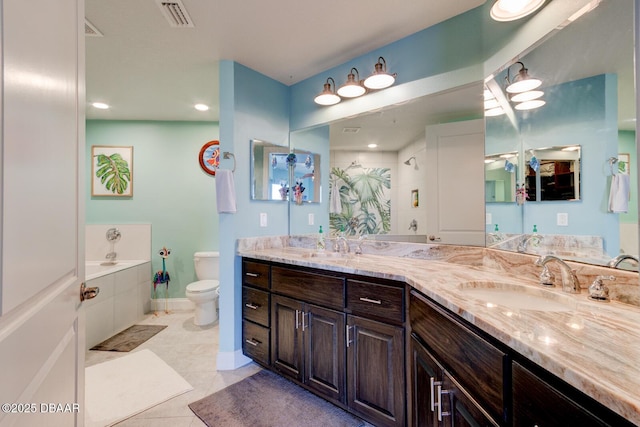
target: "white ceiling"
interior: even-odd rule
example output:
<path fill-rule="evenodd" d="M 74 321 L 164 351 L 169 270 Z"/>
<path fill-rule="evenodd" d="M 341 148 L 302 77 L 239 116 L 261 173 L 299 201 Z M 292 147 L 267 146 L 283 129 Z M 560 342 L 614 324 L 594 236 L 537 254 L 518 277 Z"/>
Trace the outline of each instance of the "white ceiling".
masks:
<path fill-rule="evenodd" d="M 87 107 L 87 118 L 117 120 L 218 120 L 218 60 L 233 60 L 287 85 L 292 84 L 483 4 L 487 0 L 407 0 L 400 2 L 385 0 L 327 0 L 320 2 L 293 0 L 247 0 L 237 1 L 181 0 L 194 24 L 194 28 L 174 28 L 166 21 L 156 0 L 86 0 L 85 16 L 105 37 L 86 37 L 86 79 L 87 103 L 102 101 L 112 106 L 108 111 Z M 206 113 L 197 112 L 192 106 L 197 103 L 204 103 L 213 107 Z M 355 17 L 346 11 L 358 12 Z"/>

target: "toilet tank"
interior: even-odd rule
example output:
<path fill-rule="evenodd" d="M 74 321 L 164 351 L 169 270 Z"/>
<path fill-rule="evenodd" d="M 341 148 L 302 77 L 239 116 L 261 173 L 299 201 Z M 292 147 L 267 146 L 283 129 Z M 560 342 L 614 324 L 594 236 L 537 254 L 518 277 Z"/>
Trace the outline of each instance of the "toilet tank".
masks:
<path fill-rule="evenodd" d="M 195 272 L 198 280 L 217 280 L 219 277 L 219 252 L 196 252 L 194 255 Z"/>

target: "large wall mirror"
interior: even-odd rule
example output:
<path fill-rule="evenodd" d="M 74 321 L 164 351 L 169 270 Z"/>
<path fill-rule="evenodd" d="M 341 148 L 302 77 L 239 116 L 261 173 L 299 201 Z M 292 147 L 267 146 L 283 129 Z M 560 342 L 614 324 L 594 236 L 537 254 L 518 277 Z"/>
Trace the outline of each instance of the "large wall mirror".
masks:
<path fill-rule="evenodd" d="M 638 256 L 636 161 L 627 162 L 632 166 L 620 172 L 615 161 L 626 153 L 635 153 L 635 100 L 633 58 L 633 0 L 603 0 L 596 8 L 553 34 L 512 63 L 507 64 L 487 79 L 487 88 L 505 111 L 502 115 L 486 117 L 486 147 L 487 165 L 486 179 L 488 244 L 500 248 L 534 253 L 555 252 L 577 260 L 605 264 L 621 253 Z M 542 80 L 540 100 L 545 104 L 535 109 L 519 110 L 505 88 L 524 65 L 530 76 Z M 631 190 L 625 202 L 627 213 L 611 213 L 609 198 L 613 173 L 628 173 Z M 535 228 L 544 238 L 544 244 L 531 247 L 523 244 Z M 500 157 L 501 153 L 517 154 L 510 174 L 505 169 L 506 160 Z M 497 225 L 502 234 L 498 242 L 492 233 Z M 519 188 L 524 197 L 519 204 L 516 199 Z M 495 162 L 502 167 L 489 169 Z"/>
<path fill-rule="evenodd" d="M 344 173 L 361 184 L 370 179 L 381 187 L 367 186 L 379 199 L 369 209 L 389 203 L 388 228 L 378 226 L 382 233 L 377 238 L 387 240 L 429 242 L 425 226 L 429 219 L 427 207 L 435 204 L 425 192 L 427 155 L 425 147 L 425 127 L 434 124 L 483 119 L 485 126 L 484 154 L 477 158 L 478 165 L 484 160 L 483 199 L 487 242 L 498 225 L 502 236 L 514 240 L 486 243 L 505 250 L 522 250 L 522 241 L 535 231 L 557 247 L 550 250 L 564 257 L 602 265 L 621 253 L 638 255 L 635 122 L 635 101 L 633 57 L 633 0 L 602 0 L 595 9 L 553 31 L 532 47 L 520 42 L 528 35 L 518 34 L 517 45 L 523 48 L 521 55 L 500 55 L 514 58 L 512 62 L 504 64 L 489 77 L 478 75 L 479 85 L 450 86 L 410 100 L 328 123 L 330 151 L 324 183 L 330 185 Z M 516 110 L 502 90 L 508 72 L 512 78 L 520 69 L 519 61 L 524 64 L 531 75 L 542 79 L 545 105 L 535 110 Z M 631 184 L 631 193 L 626 214 L 610 213 L 607 206 L 612 172 L 618 165 L 610 160 L 624 157 Z M 507 114 L 485 118 L 482 108 L 483 84 L 501 93 L 510 108 Z M 306 223 L 306 213 L 291 210 L 291 231 L 314 231 L 318 226 L 302 228 L 300 224 Z M 464 176 L 456 157 L 437 161 Z M 351 224 L 344 217 L 343 224 L 353 227 L 356 236 L 362 228 L 360 220 Z M 561 251 L 558 246 L 579 248 L 583 251 Z M 492 22 L 481 28 L 490 32 L 498 24 Z M 549 248 L 525 248 L 526 252 L 536 253 Z M 486 52 L 485 62 L 493 61 L 493 52 Z M 367 144 L 378 144 L 375 150 L 368 149 Z M 387 176 L 391 176 L 388 189 L 384 183 Z M 503 44 L 511 45 L 507 36 Z M 327 204 L 331 196 L 325 191 Z"/>

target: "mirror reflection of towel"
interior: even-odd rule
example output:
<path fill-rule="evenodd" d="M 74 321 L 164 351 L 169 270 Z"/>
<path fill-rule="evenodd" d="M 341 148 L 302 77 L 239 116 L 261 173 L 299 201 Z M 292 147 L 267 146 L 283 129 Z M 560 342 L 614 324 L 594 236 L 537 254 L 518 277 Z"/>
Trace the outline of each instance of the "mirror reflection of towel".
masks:
<path fill-rule="evenodd" d="M 218 213 L 236 213 L 236 197 L 233 173 L 231 170 L 219 169 L 216 172 L 216 189 L 217 209 Z"/>
<path fill-rule="evenodd" d="M 609 211 L 615 213 L 628 213 L 628 205 L 630 194 L 630 175 L 620 174 L 612 175 L 609 202 Z"/>

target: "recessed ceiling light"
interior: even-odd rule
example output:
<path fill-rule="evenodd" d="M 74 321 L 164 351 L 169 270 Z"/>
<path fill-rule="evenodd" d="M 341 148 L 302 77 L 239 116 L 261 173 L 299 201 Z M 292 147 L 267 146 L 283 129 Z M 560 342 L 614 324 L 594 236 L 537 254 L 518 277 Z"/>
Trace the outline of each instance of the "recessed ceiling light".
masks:
<path fill-rule="evenodd" d="M 376 148 L 377 146 L 377 144 L 373 143 L 372 144 L 368 144 L 368 148 Z"/>
<path fill-rule="evenodd" d="M 99 102 L 95 102 L 91 104 L 94 108 L 101 109 L 109 109 L 109 105 L 105 103 Z"/>
<path fill-rule="evenodd" d="M 210 107 L 204 104 L 195 104 L 194 108 L 199 111 L 208 111 Z"/>
<path fill-rule="evenodd" d="M 545 0 L 496 0 L 491 9 L 490 14 L 493 19 L 500 22 L 513 21 L 522 18 L 531 14 L 540 8 L 544 4 Z"/>

